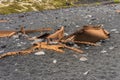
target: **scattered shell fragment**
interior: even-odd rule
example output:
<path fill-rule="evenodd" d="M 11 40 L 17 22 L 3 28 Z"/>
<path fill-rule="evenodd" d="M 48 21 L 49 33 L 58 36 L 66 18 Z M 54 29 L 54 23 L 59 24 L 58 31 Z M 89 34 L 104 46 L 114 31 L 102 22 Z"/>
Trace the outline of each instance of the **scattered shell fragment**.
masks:
<path fill-rule="evenodd" d="M 85 57 L 82 57 L 81 56 L 80 61 L 86 61 L 89 60 Z"/>
<path fill-rule="evenodd" d="M 40 52 L 33 53 L 36 55 L 45 55 L 45 52 L 44 51 L 40 51 Z"/>
<path fill-rule="evenodd" d="M 83 75 L 86 75 L 91 71 L 89 70 L 85 72 L 84 71 Z"/>
<path fill-rule="evenodd" d="M 54 61 L 53 59 L 53 63 L 56 64 L 57 62 L 56 58 Z"/>

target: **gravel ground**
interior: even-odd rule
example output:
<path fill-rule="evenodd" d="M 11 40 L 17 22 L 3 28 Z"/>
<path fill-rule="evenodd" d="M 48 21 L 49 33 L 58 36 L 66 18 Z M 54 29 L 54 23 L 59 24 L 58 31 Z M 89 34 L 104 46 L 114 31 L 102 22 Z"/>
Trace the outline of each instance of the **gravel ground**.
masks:
<path fill-rule="evenodd" d="M 5 29 L 3 30 L 12 29 L 18 29 L 20 25 L 24 25 L 28 30 L 28 28 L 37 29 L 41 27 L 50 27 L 56 29 L 63 25 L 65 28 L 66 33 L 69 34 L 74 31 L 86 24 L 91 24 L 95 25 L 99 24 L 103 24 L 105 29 L 109 31 L 111 34 L 111 38 L 100 45 L 103 45 L 98 47 L 81 45 L 81 49 L 85 51 L 85 54 L 78 54 L 70 50 L 65 49 L 65 54 L 60 54 L 53 51 L 42 50 L 46 53 L 42 55 L 28 54 L 30 55 L 17 55 L 4 58 L 0 60 L 0 80 L 120 80 L 120 63 L 119 65 L 120 59 L 120 26 L 120 13 L 115 12 L 115 10 L 120 10 L 120 4 L 114 4 L 112 5 L 103 5 L 99 6 L 83 7 L 72 8 L 55 10 L 51 10 L 39 12 L 33 12 L 16 14 L 6 15 L 0 15 L 0 19 L 6 19 L 10 21 L 5 23 L 0 23 L 0 30 Z M 29 47 L 31 42 L 27 40 L 24 36 L 19 37 L 13 36 L 15 37 L 7 38 L 1 38 L 0 41 L 0 54 L 4 53 L 5 52 L 19 50 Z M 81 59 L 81 57 L 85 57 L 86 60 Z M 30 34 L 30 36 L 33 36 L 37 34 L 35 34 Z"/>

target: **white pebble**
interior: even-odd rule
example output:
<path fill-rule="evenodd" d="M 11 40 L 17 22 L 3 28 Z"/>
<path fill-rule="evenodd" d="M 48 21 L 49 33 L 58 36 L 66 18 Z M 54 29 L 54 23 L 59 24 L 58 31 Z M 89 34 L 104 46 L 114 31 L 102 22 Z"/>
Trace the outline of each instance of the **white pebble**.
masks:
<path fill-rule="evenodd" d="M 15 69 L 16 73 L 18 70 L 19 69 Z"/>
<path fill-rule="evenodd" d="M 58 44 L 58 42 L 52 42 L 54 41 L 48 43 L 52 44 Z"/>
<path fill-rule="evenodd" d="M 102 44 L 102 42 L 98 42 L 95 44 L 100 45 Z"/>
<path fill-rule="evenodd" d="M 85 47 L 85 49 L 89 49 L 89 47 Z"/>
<path fill-rule="evenodd" d="M 4 28 L 10 29 L 10 27 L 6 27 Z"/>
<path fill-rule="evenodd" d="M 27 43 L 25 42 L 21 42 L 19 43 L 25 45 Z"/>
<path fill-rule="evenodd" d="M 56 64 L 57 62 L 56 58 L 54 61 L 53 59 L 53 63 Z"/>
<path fill-rule="evenodd" d="M 35 22 L 30 22 L 30 24 L 33 24 Z"/>
<path fill-rule="evenodd" d="M 113 32 L 117 31 L 117 29 L 111 29 L 111 32 Z"/>
<path fill-rule="evenodd" d="M 19 41 L 21 39 L 15 39 L 15 41 Z"/>
<path fill-rule="evenodd" d="M 78 56 L 74 54 L 73 56 L 76 58 L 78 58 Z"/>
<path fill-rule="evenodd" d="M 23 46 L 19 43 L 17 43 L 17 45 L 18 47 Z"/>
<path fill-rule="evenodd" d="M 44 51 L 40 51 L 40 52 L 33 53 L 36 55 L 45 55 L 45 52 Z"/>
<path fill-rule="evenodd" d="M 90 18 L 92 17 L 92 15 L 88 15 L 85 17 Z"/>
<path fill-rule="evenodd" d="M 17 35 L 13 35 L 12 38 L 15 39 L 20 37 Z"/>
<path fill-rule="evenodd" d="M 115 31 L 116 34 L 120 33 L 119 31 Z"/>
<path fill-rule="evenodd" d="M 70 35 L 68 33 L 64 33 L 65 37 L 66 36 Z"/>
<path fill-rule="evenodd" d="M 115 48 L 112 46 L 108 48 L 111 50 L 113 50 Z"/>
<path fill-rule="evenodd" d="M 38 42 L 42 42 L 44 40 L 42 39 L 35 39 L 31 44 L 37 43 Z"/>
<path fill-rule="evenodd" d="M 0 50 L 0 53 L 3 53 L 4 51 L 5 50 Z"/>
<path fill-rule="evenodd" d="M 76 27 L 81 27 L 78 25 L 76 25 Z"/>
<path fill-rule="evenodd" d="M 106 50 L 102 50 L 101 53 L 106 53 L 107 51 Z"/>
<path fill-rule="evenodd" d="M 80 61 L 86 61 L 89 60 L 85 57 L 82 57 L 81 56 Z"/>

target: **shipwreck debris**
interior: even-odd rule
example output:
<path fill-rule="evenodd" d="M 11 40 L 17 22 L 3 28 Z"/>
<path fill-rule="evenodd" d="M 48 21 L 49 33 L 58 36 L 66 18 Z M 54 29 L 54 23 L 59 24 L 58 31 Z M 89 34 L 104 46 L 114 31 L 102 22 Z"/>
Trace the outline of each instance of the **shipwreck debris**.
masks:
<path fill-rule="evenodd" d="M 56 31 L 52 34 L 46 33 L 37 37 L 33 38 L 36 40 L 37 39 L 45 39 L 39 42 L 38 41 L 33 43 L 33 45 L 29 48 L 24 50 L 12 52 L 5 53 L 0 55 L 0 59 L 1 58 L 8 56 L 19 54 L 28 54 L 38 52 L 42 50 L 43 49 L 51 50 L 56 51 L 62 53 L 66 52 L 62 49 L 65 48 L 66 48 L 74 51 L 78 53 L 83 53 L 83 51 L 78 48 L 80 47 L 75 48 L 74 45 L 68 45 L 69 42 L 77 44 L 77 45 L 82 44 L 86 44 L 96 46 L 98 45 L 95 43 L 101 40 L 104 40 L 109 38 L 110 33 L 100 26 L 88 25 L 84 25 L 82 29 L 80 29 L 73 33 L 69 35 L 64 36 L 64 26 L 63 26 L 58 30 Z M 51 30 L 51 28 L 47 28 L 34 30 L 26 30 L 23 28 L 21 28 L 20 32 L 24 33 L 23 34 L 34 32 L 49 31 Z M 19 31 L 3 31 L 4 36 L 0 33 L 1 35 L 1 37 L 9 36 L 8 33 L 12 33 L 10 34 L 12 35 L 18 32 Z"/>
<path fill-rule="evenodd" d="M 24 27 L 21 27 L 20 30 L 0 30 L 0 38 L 3 37 L 10 37 L 18 33 L 23 33 L 24 34 L 36 32 L 41 32 L 53 30 L 50 28 L 42 28 L 33 30 L 29 29 L 25 30 Z"/>
<path fill-rule="evenodd" d="M 8 20 L 4 20 L 2 19 L 1 18 L 0 23 L 8 22 Z"/>

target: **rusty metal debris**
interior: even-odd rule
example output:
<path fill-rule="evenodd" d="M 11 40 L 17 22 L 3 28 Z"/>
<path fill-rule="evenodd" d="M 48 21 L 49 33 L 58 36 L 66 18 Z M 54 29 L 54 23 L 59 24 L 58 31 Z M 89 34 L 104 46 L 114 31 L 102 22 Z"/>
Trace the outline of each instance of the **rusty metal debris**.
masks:
<path fill-rule="evenodd" d="M 12 52 L 5 53 L 1 55 L 0 54 L 0 58 L 2 58 L 8 56 L 19 54 L 28 54 L 33 53 L 37 51 L 39 51 L 43 49 L 51 50 L 56 51 L 62 53 L 64 53 L 63 48 L 65 48 L 75 51 L 79 53 L 83 53 L 83 51 L 79 49 L 72 46 L 72 47 L 66 44 L 70 42 L 71 42 L 75 43 L 79 45 L 80 44 L 87 44 L 96 46 L 97 44 L 95 43 L 101 40 L 104 40 L 109 38 L 109 32 L 105 30 L 105 29 L 100 26 L 88 25 L 84 25 L 82 29 L 80 29 L 77 31 L 67 36 L 64 36 L 64 26 L 63 26 L 58 30 L 54 32 L 56 33 L 50 34 L 45 34 L 41 35 L 38 37 L 35 38 L 37 39 L 42 38 L 46 39 L 45 40 L 41 42 L 37 42 L 33 44 L 33 46 L 25 50 Z M 40 31 L 40 30 L 24 30 L 24 28 L 20 28 L 22 29 L 20 31 L 25 34 L 26 33 L 31 32 Z M 6 31 L 2 33 L 11 33 L 11 35 L 12 35 L 17 32 L 19 31 Z M 41 30 L 42 31 L 47 30 L 51 30 L 47 28 L 48 29 L 45 29 Z M 6 34 L 7 36 L 9 35 L 7 34 Z M 1 35 L 3 38 L 2 34 Z"/>
<path fill-rule="evenodd" d="M 75 32 L 65 37 L 60 41 L 64 42 L 68 42 L 71 41 L 76 43 L 79 44 L 85 44 L 96 45 L 98 44 L 94 44 L 97 42 L 101 40 L 103 40 L 108 39 L 110 34 L 108 33 L 110 32 L 106 31 L 103 27 L 102 29 L 102 25 L 95 26 L 93 25 L 87 25 L 83 26 L 83 28 L 78 30 L 78 31 Z"/>
<path fill-rule="evenodd" d="M 120 10 L 116 10 L 115 12 L 120 13 Z"/>
<path fill-rule="evenodd" d="M 9 21 L 7 20 L 0 20 L 0 23 L 7 22 Z"/>
<path fill-rule="evenodd" d="M 19 33 L 19 32 L 24 34 L 36 32 L 41 32 L 53 30 L 50 28 L 43 28 L 32 30 L 31 29 L 27 30 L 29 29 L 25 30 L 23 26 L 22 26 L 20 30 L 0 30 L 0 38 L 3 37 L 10 37 L 14 35 L 15 34 Z"/>

